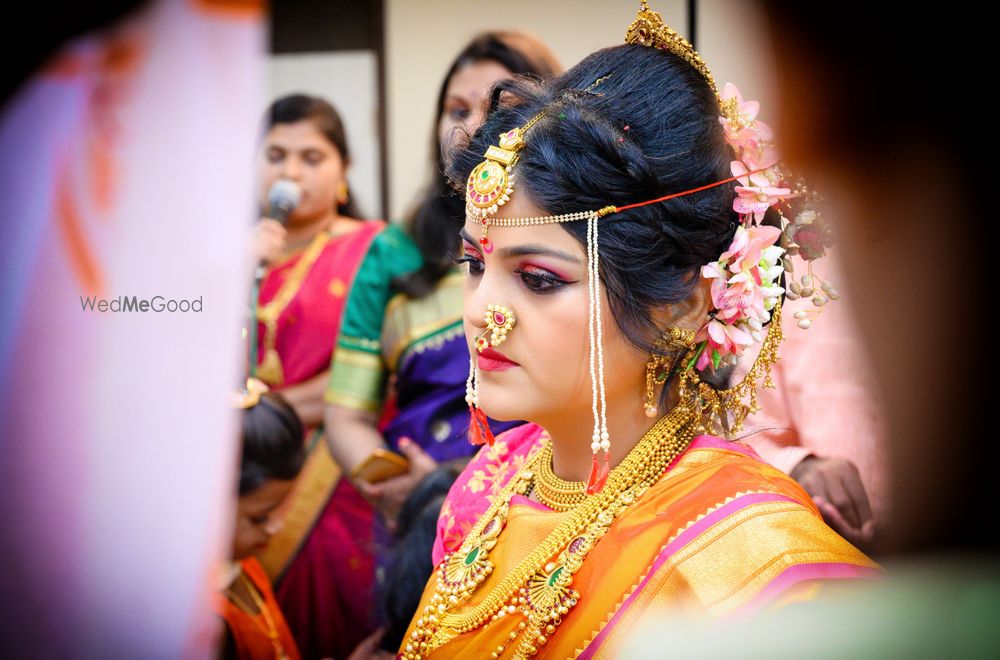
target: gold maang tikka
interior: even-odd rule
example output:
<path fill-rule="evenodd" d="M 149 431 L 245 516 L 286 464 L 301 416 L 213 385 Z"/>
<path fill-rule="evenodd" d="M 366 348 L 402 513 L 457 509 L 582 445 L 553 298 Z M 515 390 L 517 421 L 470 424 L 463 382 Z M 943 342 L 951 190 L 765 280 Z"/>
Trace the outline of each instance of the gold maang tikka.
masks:
<path fill-rule="evenodd" d="M 480 222 L 483 228 L 479 242 L 486 253 L 492 252 L 492 244 L 487 236 L 491 216 L 509 200 L 514 188 L 514 179 L 513 168 L 519 157 L 519 152 L 525 147 L 524 134 L 546 114 L 543 110 L 527 122 L 524 126 L 515 128 L 500 135 L 498 145 L 490 145 L 485 154 L 485 160 L 474 168 L 468 178 L 466 190 L 466 208 L 468 216 Z"/>

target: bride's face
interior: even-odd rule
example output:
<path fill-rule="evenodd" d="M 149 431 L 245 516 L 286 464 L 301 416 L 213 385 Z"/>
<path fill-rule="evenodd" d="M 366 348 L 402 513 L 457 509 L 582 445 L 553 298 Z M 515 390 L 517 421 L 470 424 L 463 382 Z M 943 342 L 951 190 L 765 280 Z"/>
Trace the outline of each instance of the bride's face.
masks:
<path fill-rule="evenodd" d="M 492 418 L 502 420 L 524 419 L 545 425 L 546 420 L 573 414 L 590 421 L 592 403 L 589 355 L 587 258 L 584 246 L 557 224 L 522 227 L 491 227 L 488 234 L 494 249 L 487 253 L 479 243 L 482 228 L 478 222 L 468 219 L 462 232 L 467 273 L 464 294 L 464 328 L 470 352 L 479 363 L 479 396 L 481 409 Z M 628 342 L 615 323 L 603 286 L 600 287 L 607 405 L 642 405 L 646 356 Z M 504 305 L 512 310 L 517 321 L 504 342 L 494 349 L 502 355 L 492 357 L 477 353 L 474 340 L 487 329 L 483 316 L 489 304 Z M 501 208 L 495 217 L 530 217 L 547 214 L 533 205 L 524 193 L 515 192 L 510 202 Z"/>

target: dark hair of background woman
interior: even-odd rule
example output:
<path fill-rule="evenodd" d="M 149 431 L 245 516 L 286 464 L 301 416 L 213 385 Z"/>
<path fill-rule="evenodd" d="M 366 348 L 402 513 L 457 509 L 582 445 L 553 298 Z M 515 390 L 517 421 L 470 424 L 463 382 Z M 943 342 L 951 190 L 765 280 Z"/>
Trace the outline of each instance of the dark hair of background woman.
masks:
<path fill-rule="evenodd" d="M 281 395 L 273 392 L 267 392 L 262 395 L 258 404 L 244 411 L 243 418 L 243 443 L 238 495 L 245 495 L 260 487 L 268 480 L 290 480 L 297 476 L 305 459 L 305 451 L 303 441 L 303 427 L 297 415 Z"/>
<path fill-rule="evenodd" d="M 445 462 L 422 480 L 406 499 L 399 513 L 394 548 L 387 565 L 384 579 L 378 587 L 378 598 L 380 615 L 385 631 L 380 644 L 383 649 L 394 651 L 399 648 L 407 628 L 417 609 L 425 586 L 433 571 L 431 557 L 436 534 L 437 521 L 448 491 L 468 462 L 468 458 Z"/>
<path fill-rule="evenodd" d="M 465 219 L 464 199 L 453 192 L 444 175 L 445 166 L 438 134 L 447 89 L 453 75 L 463 67 L 482 61 L 493 61 L 503 66 L 513 74 L 541 79 L 557 73 L 559 66 L 552 54 L 533 38 L 517 32 L 494 31 L 478 35 L 462 51 L 451 65 L 439 89 L 431 143 L 432 180 L 423 195 L 419 204 L 408 219 L 410 233 L 424 258 L 420 270 L 398 277 L 394 283 L 396 289 L 416 298 L 428 295 L 453 265 L 458 233 Z"/>
<path fill-rule="evenodd" d="M 558 214 L 645 201 L 729 178 L 732 153 L 718 120 L 719 108 L 712 88 L 686 61 L 669 52 L 636 45 L 623 45 L 595 52 L 563 75 L 541 86 L 518 80 L 502 80 L 493 90 L 490 114 L 467 148 L 456 154 L 449 174 L 456 187 L 462 186 L 496 135 L 525 123 L 544 108 L 547 114 L 526 134 L 527 145 L 517 165 L 518 194 L 527 194 L 545 213 Z M 717 259 L 731 242 L 739 218 L 733 209 L 734 182 L 662 203 L 633 209 L 600 220 L 599 239 L 601 275 L 618 328 L 641 350 L 653 351 L 653 342 L 665 331 L 652 321 L 651 310 L 664 305 L 681 305 L 692 296 L 702 265 Z M 559 224 L 585 246 L 586 221 Z M 589 92 L 584 90 L 608 76 Z M 504 105 L 497 102 L 504 91 Z"/>
<path fill-rule="evenodd" d="M 269 130 L 278 124 L 290 124 L 305 120 L 310 120 L 338 152 L 346 168 L 350 161 L 350 153 L 342 119 L 334 107 L 324 99 L 303 94 L 295 94 L 278 98 L 267 109 L 265 130 Z M 355 218 L 361 218 L 360 212 L 354 201 L 351 195 L 345 204 L 338 204 L 337 210 L 340 215 Z"/>

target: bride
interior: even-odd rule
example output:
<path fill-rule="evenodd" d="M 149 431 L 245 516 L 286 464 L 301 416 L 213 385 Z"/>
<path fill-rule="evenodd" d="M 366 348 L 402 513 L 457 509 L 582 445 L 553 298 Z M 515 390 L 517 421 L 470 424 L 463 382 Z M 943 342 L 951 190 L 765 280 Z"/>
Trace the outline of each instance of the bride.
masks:
<path fill-rule="evenodd" d="M 723 439 L 755 406 L 755 383 L 766 378 L 780 340 L 783 252 L 798 228 L 784 216 L 811 198 L 800 185 L 786 185 L 755 105 L 728 85 L 721 96 L 701 58 L 644 4 L 623 45 L 594 53 L 561 77 L 541 86 L 513 80 L 497 85 L 491 114 L 450 170 L 466 194 L 464 323 L 473 356 L 467 388 L 473 441 L 488 442 L 459 478 L 442 509 L 432 575 L 400 651 L 403 657 L 611 657 L 649 606 L 671 605 L 692 618 L 718 617 L 809 596 L 829 580 L 871 576 L 878 566 L 825 525 L 810 498 L 791 478 L 760 461 L 750 449 Z M 753 344 L 763 345 L 744 380 L 728 383 L 737 358 Z M 531 421 L 492 439 L 485 417 Z"/>

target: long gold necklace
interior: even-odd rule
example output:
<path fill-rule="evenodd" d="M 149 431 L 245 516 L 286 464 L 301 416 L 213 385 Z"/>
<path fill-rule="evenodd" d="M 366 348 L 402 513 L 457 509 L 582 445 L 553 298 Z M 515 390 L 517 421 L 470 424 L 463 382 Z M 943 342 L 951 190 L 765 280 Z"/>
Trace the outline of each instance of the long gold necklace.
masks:
<path fill-rule="evenodd" d="M 265 621 L 266 627 L 261 625 L 251 606 L 233 591 L 232 588 L 227 589 L 227 596 L 237 607 L 247 614 L 257 627 L 261 629 L 270 640 L 274 649 L 276 658 L 282 660 L 289 658 L 281 643 L 276 623 L 272 617 L 267 604 L 258 592 L 255 585 L 246 577 L 245 573 L 240 572 L 239 579 L 243 581 L 258 611 Z"/>
<path fill-rule="evenodd" d="M 255 364 L 257 377 L 273 386 L 284 385 L 284 373 L 282 363 L 276 347 L 278 319 L 300 290 L 304 280 L 311 271 L 312 267 L 326 246 L 330 238 L 330 233 L 321 230 L 312 240 L 275 295 L 268 303 L 257 306 L 256 318 L 264 324 L 263 342 L 264 346 L 264 356 L 259 366 Z"/>
<path fill-rule="evenodd" d="M 476 605 L 455 612 L 495 570 L 489 555 L 506 523 L 512 495 L 525 493 L 534 480 L 544 452 L 544 446 L 527 457 L 523 468 L 502 488 L 488 510 L 477 522 L 457 551 L 446 555 L 438 567 L 435 591 L 417 621 L 402 655 L 405 660 L 421 660 L 456 636 L 518 613 L 524 617 L 503 644 L 489 650 L 491 658 L 498 658 L 513 647 L 515 659 L 530 656 L 546 643 L 569 610 L 579 602 L 581 595 L 571 587 L 573 577 L 589 552 L 610 527 L 616 517 L 658 480 L 669 465 L 689 444 L 695 433 L 694 414 L 685 406 L 679 405 L 655 424 L 611 473 L 605 486 L 599 493 L 587 497 L 537 546 Z"/>

